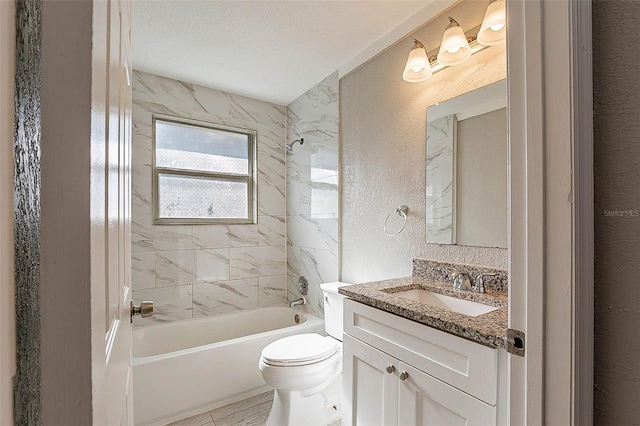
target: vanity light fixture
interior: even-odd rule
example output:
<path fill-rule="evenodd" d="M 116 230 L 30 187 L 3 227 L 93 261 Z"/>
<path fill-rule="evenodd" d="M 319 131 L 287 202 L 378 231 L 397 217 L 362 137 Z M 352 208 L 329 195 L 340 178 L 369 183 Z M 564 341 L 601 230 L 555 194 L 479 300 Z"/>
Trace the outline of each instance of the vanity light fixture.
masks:
<path fill-rule="evenodd" d="M 403 74 L 403 79 L 408 82 L 420 82 L 429 78 L 433 72 L 429 61 L 425 47 L 421 42 L 414 38 L 414 45 L 411 50 L 408 57 Z"/>
<path fill-rule="evenodd" d="M 492 46 L 501 44 L 506 41 L 506 17 L 505 0 L 491 0 L 486 12 L 480 29 L 477 36 L 477 39 L 480 44 L 487 46 Z"/>
<path fill-rule="evenodd" d="M 415 39 L 403 72 L 403 79 L 408 82 L 421 82 L 443 69 L 450 66 L 459 64 L 465 61 L 473 54 L 488 47 L 501 44 L 506 41 L 506 23 L 505 0 L 490 0 L 485 16 L 476 36 L 467 36 L 457 21 L 449 16 L 450 22 L 444 32 L 442 42 L 437 54 L 431 52 L 431 57 L 422 43 Z"/>
<path fill-rule="evenodd" d="M 456 20 L 449 16 L 449 24 L 445 30 L 440 48 L 437 57 L 439 63 L 446 66 L 450 66 L 459 64 L 467 60 L 471 55 L 471 48 L 464 32 L 462 28 Z"/>

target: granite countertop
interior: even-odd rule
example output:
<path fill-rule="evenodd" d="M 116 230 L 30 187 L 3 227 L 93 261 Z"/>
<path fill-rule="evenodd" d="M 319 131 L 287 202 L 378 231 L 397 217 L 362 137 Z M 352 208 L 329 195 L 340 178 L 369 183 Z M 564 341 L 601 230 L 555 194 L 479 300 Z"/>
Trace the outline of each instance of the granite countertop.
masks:
<path fill-rule="evenodd" d="M 465 291 L 454 290 L 451 283 L 418 276 L 408 277 L 340 287 L 339 293 L 359 302 L 408 319 L 493 348 L 505 348 L 504 339 L 508 321 L 508 298 L 506 292 L 489 290 L 485 293 L 477 293 Z M 475 317 L 471 317 L 466 315 L 425 304 L 395 295 L 394 293 L 415 289 L 424 289 L 437 293 L 499 307 L 497 310 Z"/>

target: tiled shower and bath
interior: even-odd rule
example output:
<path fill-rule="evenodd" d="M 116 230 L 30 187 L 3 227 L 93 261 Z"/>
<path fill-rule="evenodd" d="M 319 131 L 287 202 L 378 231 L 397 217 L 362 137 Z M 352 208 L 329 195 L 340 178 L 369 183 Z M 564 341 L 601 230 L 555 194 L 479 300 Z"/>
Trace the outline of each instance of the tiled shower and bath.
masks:
<path fill-rule="evenodd" d="M 285 107 L 135 70 L 133 79 L 132 282 L 134 303 L 153 299 L 156 313 L 150 318 L 135 318 L 134 326 L 134 376 L 139 389 L 146 389 L 136 403 L 137 421 L 146 424 L 178 419 L 212 408 L 196 398 L 180 409 L 172 408 L 171 402 L 184 396 L 185 389 L 176 384 L 174 395 L 165 390 L 156 395 L 159 387 L 152 379 L 168 369 L 188 368 L 200 354 L 169 364 L 164 361 L 158 368 L 150 365 L 151 358 L 157 363 L 163 352 L 187 354 L 183 347 L 158 349 L 156 353 L 141 350 L 145 335 L 167 329 L 161 325 L 199 318 L 200 324 L 206 317 L 235 318 L 243 312 L 257 312 L 248 320 L 237 320 L 237 325 L 207 325 L 212 328 L 236 329 L 217 339 L 221 341 L 214 355 L 220 361 L 244 354 L 248 365 L 234 367 L 253 371 L 239 389 L 229 386 L 226 392 L 210 394 L 216 406 L 268 390 L 256 367 L 262 347 L 282 335 L 270 328 L 291 327 L 287 320 L 281 325 L 265 326 L 259 330 L 243 331 L 241 323 L 255 324 L 268 323 L 273 309 L 301 296 L 296 283 L 304 275 L 309 283 L 306 310 L 310 315 L 301 320 L 306 332 L 321 332 L 322 326 L 315 317 L 323 315 L 319 287 L 320 283 L 338 281 L 338 80 L 337 71 Z M 257 131 L 257 224 L 154 225 L 152 197 L 153 116 L 185 118 Z M 232 346 L 233 342 L 247 341 L 244 335 L 258 332 L 264 336 L 242 346 Z M 303 137 L 304 145 L 295 145 L 289 153 L 284 143 Z M 158 400 L 166 400 L 164 410 L 147 408 L 153 400 L 158 408 Z M 193 372 L 196 378 L 207 366 L 203 365 Z M 178 335 L 196 333 L 184 329 Z M 170 370 L 169 376 L 180 374 Z"/>
<path fill-rule="evenodd" d="M 135 301 L 154 300 L 157 309 L 152 319 L 136 319 L 137 325 L 199 317 L 283 304 L 288 295 L 292 301 L 300 296 L 296 287 L 299 276 L 304 275 L 310 283 L 308 305 L 312 312 L 319 313 L 318 284 L 337 280 L 338 178 L 338 84 L 336 72 L 285 108 L 277 105 L 136 71 L 134 75 L 133 98 L 133 133 L 132 277 Z M 253 225 L 152 225 L 151 183 L 152 135 L 151 118 L 154 113 L 194 119 L 256 130 L 258 161 L 258 222 Z M 284 149 L 285 141 L 304 136 L 305 146 L 295 146 L 290 156 Z"/>

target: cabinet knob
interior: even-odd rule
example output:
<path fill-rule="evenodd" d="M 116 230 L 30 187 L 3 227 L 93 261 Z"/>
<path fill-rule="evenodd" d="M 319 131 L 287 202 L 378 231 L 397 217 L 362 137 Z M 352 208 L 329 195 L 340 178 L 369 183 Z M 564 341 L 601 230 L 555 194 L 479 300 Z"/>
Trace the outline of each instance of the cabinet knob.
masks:
<path fill-rule="evenodd" d="M 393 365 L 388 365 L 386 368 L 387 373 L 391 373 L 390 374 L 394 372 L 395 370 L 395 366 Z"/>
<path fill-rule="evenodd" d="M 409 376 L 408 372 L 404 371 L 399 374 L 400 381 L 401 380 L 406 380 Z"/>

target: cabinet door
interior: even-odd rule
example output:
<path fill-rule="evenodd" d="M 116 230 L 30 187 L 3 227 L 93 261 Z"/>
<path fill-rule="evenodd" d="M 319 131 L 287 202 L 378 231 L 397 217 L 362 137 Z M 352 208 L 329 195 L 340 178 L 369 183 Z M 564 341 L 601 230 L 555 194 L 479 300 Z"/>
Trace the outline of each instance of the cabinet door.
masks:
<path fill-rule="evenodd" d="M 378 350 L 347 335 L 344 335 L 343 352 L 344 356 L 343 375 L 343 426 L 394 426 L 398 424 L 398 413 L 397 409 L 399 380 L 397 374 L 399 367 L 398 360 Z"/>
<path fill-rule="evenodd" d="M 443 425 L 450 426 L 462 425 L 471 426 L 487 426 L 496 424 L 496 408 L 485 403 L 421 371 L 401 362 L 399 373 L 404 380 L 399 380 L 398 419 L 399 426 L 411 426 L 422 425 L 439 426 Z"/>

